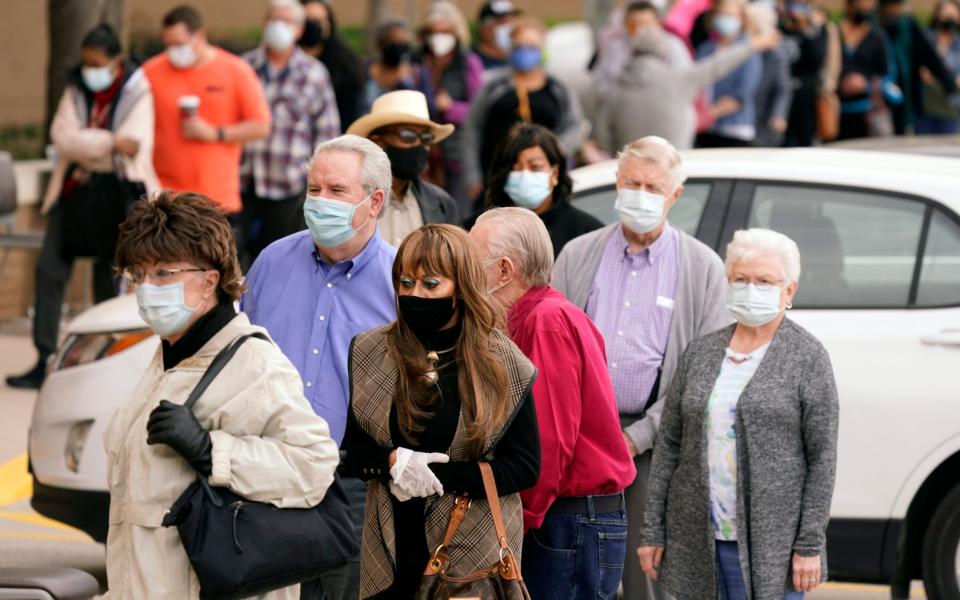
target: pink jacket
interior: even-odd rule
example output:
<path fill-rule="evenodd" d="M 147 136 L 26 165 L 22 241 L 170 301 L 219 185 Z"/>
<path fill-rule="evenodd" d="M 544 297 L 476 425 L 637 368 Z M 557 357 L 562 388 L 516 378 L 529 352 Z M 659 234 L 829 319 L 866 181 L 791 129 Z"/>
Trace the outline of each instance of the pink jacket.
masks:
<path fill-rule="evenodd" d="M 86 127 L 87 103 L 81 91 L 74 85 L 68 86 L 62 97 L 51 126 L 51 138 L 57 150 L 57 160 L 41 208 L 44 215 L 51 209 L 59 197 L 65 175 L 70 164 L 75 163 L 92 172 L 113 172 L 115 168 L 114 158 L 122 165 L 127 179 L 143 182 L 149 195 L 159 190 L 160 185 L 152 165 L 154 126 L 153 100 L 148 81 L 141 69 L 137 69 L 122 86 L 115 110 L 112 130 Z M 121 157 L 112 154 L 114 134 L 133 138 L 139 142 L 138 154 L 132 158 Z"/>

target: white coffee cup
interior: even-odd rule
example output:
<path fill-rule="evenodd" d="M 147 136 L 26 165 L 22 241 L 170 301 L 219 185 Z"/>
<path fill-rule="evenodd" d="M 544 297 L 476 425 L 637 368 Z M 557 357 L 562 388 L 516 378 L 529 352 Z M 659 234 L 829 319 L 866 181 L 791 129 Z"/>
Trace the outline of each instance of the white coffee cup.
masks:
<path fill-rule="evenodd" d="M 201 100 L 198 96 L 192 95 L 181 96 L 178 100 L 178 103 L 181 119 L 188 119 L 197 116 Z"/>

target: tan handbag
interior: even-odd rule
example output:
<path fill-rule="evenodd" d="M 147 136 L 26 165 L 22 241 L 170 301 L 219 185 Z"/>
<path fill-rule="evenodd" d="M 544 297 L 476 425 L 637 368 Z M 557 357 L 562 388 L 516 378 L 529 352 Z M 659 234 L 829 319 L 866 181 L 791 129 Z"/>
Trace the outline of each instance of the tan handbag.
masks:
<path fill-rule="evenodd" d="M 835 94 L 819 96 L 816 100 L 816 117 L 818 137 L 824 142 L 833 140 L 839 135 L 840 105 L 839 100 Z"/>
<path fill-rule="evenodd" d="M 487 497 L 500 547 L 500 561 L 463 577 L 452 577 L 445 574 L 450 562 L 446 552 L 466 514 L 472 502 L 465 496 L 460 496 L 456 500 L 442 545 L 436 549 L 426 567 L 422 582 L 414 600 L 530 600 L 529 594 L 522 580 L 519 564 L 509 546 L 492 469 L 487 462 L 479 463 Z"/>

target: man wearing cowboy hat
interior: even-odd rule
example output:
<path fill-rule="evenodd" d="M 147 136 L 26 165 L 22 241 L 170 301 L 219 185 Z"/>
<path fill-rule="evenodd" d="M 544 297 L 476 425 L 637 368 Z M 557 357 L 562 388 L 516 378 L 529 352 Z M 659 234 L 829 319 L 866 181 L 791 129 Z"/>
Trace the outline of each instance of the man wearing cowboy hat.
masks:
<path fill-rule="evenodd" d="M 454 125 L 434 123 L 430 121 L 426 97 L 420 91 L 402 90 L 383 94 L 373 102 L 371 112 L 352 123 L 347 133 L 368 138 L 384 149 L 390 161 L 393 179 L 391 194 L 381 214 L 378 226 L 384 241 L 397 247 L 409 233 L 426 223 L 444 223 L 461 225 L 462 219 L 455 201 L 448 193 L 436 185 L 423 181 L 420 175 L 427 164 L 430 146 L 443 140 L 453 133 Z"/>

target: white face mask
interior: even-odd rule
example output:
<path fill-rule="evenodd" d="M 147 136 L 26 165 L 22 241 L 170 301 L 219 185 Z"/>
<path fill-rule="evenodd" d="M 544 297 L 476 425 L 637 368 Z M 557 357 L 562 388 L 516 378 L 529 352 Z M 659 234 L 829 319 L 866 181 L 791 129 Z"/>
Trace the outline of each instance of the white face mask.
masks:
<path fill-rule="evenodd" d="M 140 316 L 154 332 L 162 338 L 166 338 L 184 330 L 187 324 L 200 306 L 192 307 L 187 306 L 185 302 L 185 286 L 183 282 L 161 286 L 145 283 L 138 287 L 136 293 Z"/>
<path fill-rule="evenodd" d="M 738 290 L 733 284 L 728 284 L 727 295 L 727 302 L 728 308 L 738 322 L 751 327 L 759 327 L 774 320 L 783 310 L 780 306 L 781 288 L 776 286 L 764 290 L 751 283 Z"/>
<path fill-rule="evenodd" d="M 619 189 L 615 205 L 621 221 L 627 228 L 639 234 L 647 233 L 657 228 L 663 219 L 666 197 L 645 191 L 628 189 Z"/>
<path fill-rule="evenodd" d="M 184 44 L 174 45 L 167 48 L 167 54 L 169 59 L 173 66 L 179 69 L 187 69 L 193 66 L 197 61 L 197 54 L 193 47 L 189 42 Z"/>
<path fill-rule="evenodd" d="M 110 65 L 102 67 L 81 67 L 81 75 L 84 83 L 89 90 L 96 93 L 105 90 L 110 87 L 114 80 L 114 75 Z"/>
<path fill-rule="evenodd" d="M 283 51 L 291 48 L 296 40 L 294 27 L 282 20 L 270 20 L 264 30 L 263 39 L 267 47 L 275 51 Z"/>
<path fill-rule="evenodd" d="M 446 55 L 453 51 L 456 46 L 457 41 L 456 36 L 450 33 L 436 33 L 431 35 L 427 39 L 427 43 L 433 55 L 438 57 Z"/>
<path fill-rule="evenodd" d="M 487 290 L 487 295 L 492 296 L 509 282 L 500 282 L 492 288 Z M 487 260 L 483 262 L 484 269 L 497 262 L 504 257 L 495 257 Z"/>

